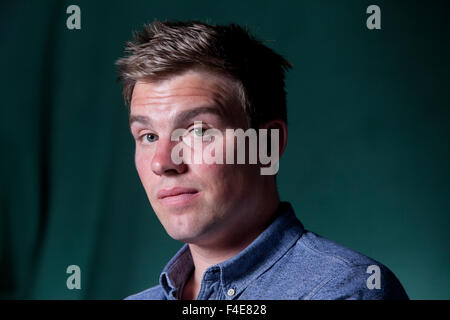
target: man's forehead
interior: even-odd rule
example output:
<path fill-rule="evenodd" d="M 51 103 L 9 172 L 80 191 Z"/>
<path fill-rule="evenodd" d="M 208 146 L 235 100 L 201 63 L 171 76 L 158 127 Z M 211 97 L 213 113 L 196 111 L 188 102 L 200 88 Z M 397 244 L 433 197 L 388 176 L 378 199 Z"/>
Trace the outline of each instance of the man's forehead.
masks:
<path fill-rule="evenodd" d="M 136 98 L 132 102 L 130 111 L 130 120 L 132 115 L 145 115 L 151 118 L 156 118 L 162 120 L 175 119 L 180 114 L 193 110 L 201 108 L 203 109 L 208 108 L 210 114 L 214 114 L 222 118 L 226 116 L 228 107 L 226 101 L 215 94 L 209 93 L 205 90 L 196 90 L 192 89 L 186 90 L 175 90 L 171 91 L 166 94 L 161 94 L 155 95 L 150 91 L 145 90 L 146 85 L 143 85 L 137 89 L 144 92 L 137 91 Z"/>
<path fill-rule="evenodd" d="M 227 79 L 204 72 L 189 71 L 181 75 L 174 76 L 168 79 L 156 82 L 150 82 L 138 81 L 134 88 L 131 103 L 131 105 L 137 106 L 142 105 L 163 103 L 172 101 L 199 100 L 213 100 L 220 104 L 225 104 L 235 93 L 232 86 Z"/>
<path fill-rule="evenodd" d="M 201 72 L 192 71 L 158 82 L 146 82 L 140 81 L 136 83 L 132 96 L 131 107 L 131 114 L 136 115 L 143 111 L 149 115 L 152 113 L 159 116 L 163 113 L 170 118 L 175 117 L 176 114 L 187 109 L 203 106 L 213 107 L 219 109 L 219 114 L 229 122 L 239 124 L 247 120 L 240 103 L 235 86 L 230 79 L 217 75 Z"/>

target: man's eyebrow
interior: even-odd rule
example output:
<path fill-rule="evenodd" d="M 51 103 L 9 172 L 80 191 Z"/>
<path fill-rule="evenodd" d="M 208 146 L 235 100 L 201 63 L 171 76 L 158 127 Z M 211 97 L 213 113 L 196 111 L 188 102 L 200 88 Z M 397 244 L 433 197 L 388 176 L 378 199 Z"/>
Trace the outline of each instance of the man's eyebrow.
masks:
<path fill-rule="evenodd" d="M 146 117 L 148 116 L 134 115 L 130 115 L 129 122 L 130 127 L 134 122 L 138 122 L 143 124 L 146 125 L 150 124 L 151 122 L 150 118 Z"/>
<path fill-rule="evenodd" d="M 188 121 L 193 118 L 201 114 L 209 113 L 210 114 L 214 114 L 222 117 L 222 113 L 219 108 L 210 106 L 202 106 L 204 107 L 199 107 L 192 109 L 183 111 L 176 115 L 175 119 L 175 123 L 178 125 Z M 152 122 L 150 118 L 146 116 L 138 115 L 130 115 L 129 122 L 130 127 L 134 122 L 138 122 L 145 125 L 150 125 Z"/>
<path fill-rule="evenodd" d="M 223 116 L 222 112 L 221 111 L 218 107 L 208 106 L 202 106 L 204 107 L 199 107 L 192 109 L 183 111 L 178 114 L 175 118 L 175 123 L 178 124 L 184 123 L 201 114 L 213 114 L 219 116 Z"/>

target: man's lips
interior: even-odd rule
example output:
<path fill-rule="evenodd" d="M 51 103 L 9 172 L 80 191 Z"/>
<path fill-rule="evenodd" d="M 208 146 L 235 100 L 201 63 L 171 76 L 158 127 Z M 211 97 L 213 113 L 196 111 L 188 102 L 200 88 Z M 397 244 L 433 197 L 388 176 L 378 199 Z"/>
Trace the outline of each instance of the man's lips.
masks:
<path fill-rule="evenodd" d="M 184 206 L 190 201 L 195 198 L 199 195 L 199 190 L 192 188 L 177 187 L 170 189 L 163 189 L 157 192 L 157 198 L 163 205 L 168 206 Z"/>
<path fill-rule="evenodd" d="M 175 187 L 171 189 L 163 189 L 157 192 L 157 198 L 159 199 L 163 199 L 165 198 L 179 196 L 185 194 L 190 194 L 192 195 L 197 193 L 198 191 L 197 189 L 180 187 Z"/>

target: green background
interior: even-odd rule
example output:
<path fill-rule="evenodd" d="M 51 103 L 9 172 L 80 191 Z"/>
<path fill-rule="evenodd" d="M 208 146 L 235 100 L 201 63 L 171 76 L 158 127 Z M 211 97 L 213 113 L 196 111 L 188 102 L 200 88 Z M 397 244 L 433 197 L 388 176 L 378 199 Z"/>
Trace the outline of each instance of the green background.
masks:
<path fill-rule="evenodd" d="M 287 75 L 289 138 L 287 150 L 282 159 L 278 182 L 282 199 L 291 202 L 306 228 L 378 260 L 393 270 L 412 299 L 450 299 L 450 208 L 449 135 L 450 131 L 449 66 L 449 7 L 446 2 L 432 1 L 241 1 L 2 1 L 0 8 L 0 100 L 0 298 L 51 299 L 120 299 L 156 284 L 161 270 L 182 244 L 169 238 L 152 211 L 133 164 L 134 142 L 129 132 L 127 114 L 116 78 L 114 62 L 123 52 L 124 42 L 144 23 L 159 19 L 196 19 L 213 23 L 237 23 L 248 26 L 253 33 L 292 62 L 295 68 Z M 68 30 L 66 9 L 72 3 L 81 7 L 81 30 Z M 372 3 L 381 7 L 381 30 L 368 30 L 366 9 Z M 68 290 L 66 268 L 73 263 L 81 268 L 81 290 Z"/>

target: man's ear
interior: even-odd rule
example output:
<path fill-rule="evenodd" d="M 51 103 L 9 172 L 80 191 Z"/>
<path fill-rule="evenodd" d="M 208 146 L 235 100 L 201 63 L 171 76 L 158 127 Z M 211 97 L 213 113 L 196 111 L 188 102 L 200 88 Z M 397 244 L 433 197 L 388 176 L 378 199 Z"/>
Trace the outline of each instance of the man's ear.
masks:
<path fill-rule="evenodd" d="M 283 154 L 287 144 L 287 140 L 288 134 L 287 129 L 287 125 L 285 121 L 277 119 L 269 121 L 263 124 L 258 128 L 263 129 L 267 129 L 268 131 L 268 150 L 271 155 L 271 144 L 270 146 L 271 138 L 271 129 L 278 129 L 279 135 L 278 148 L 279 146 L 279 155 L 280 159 Z"/>

